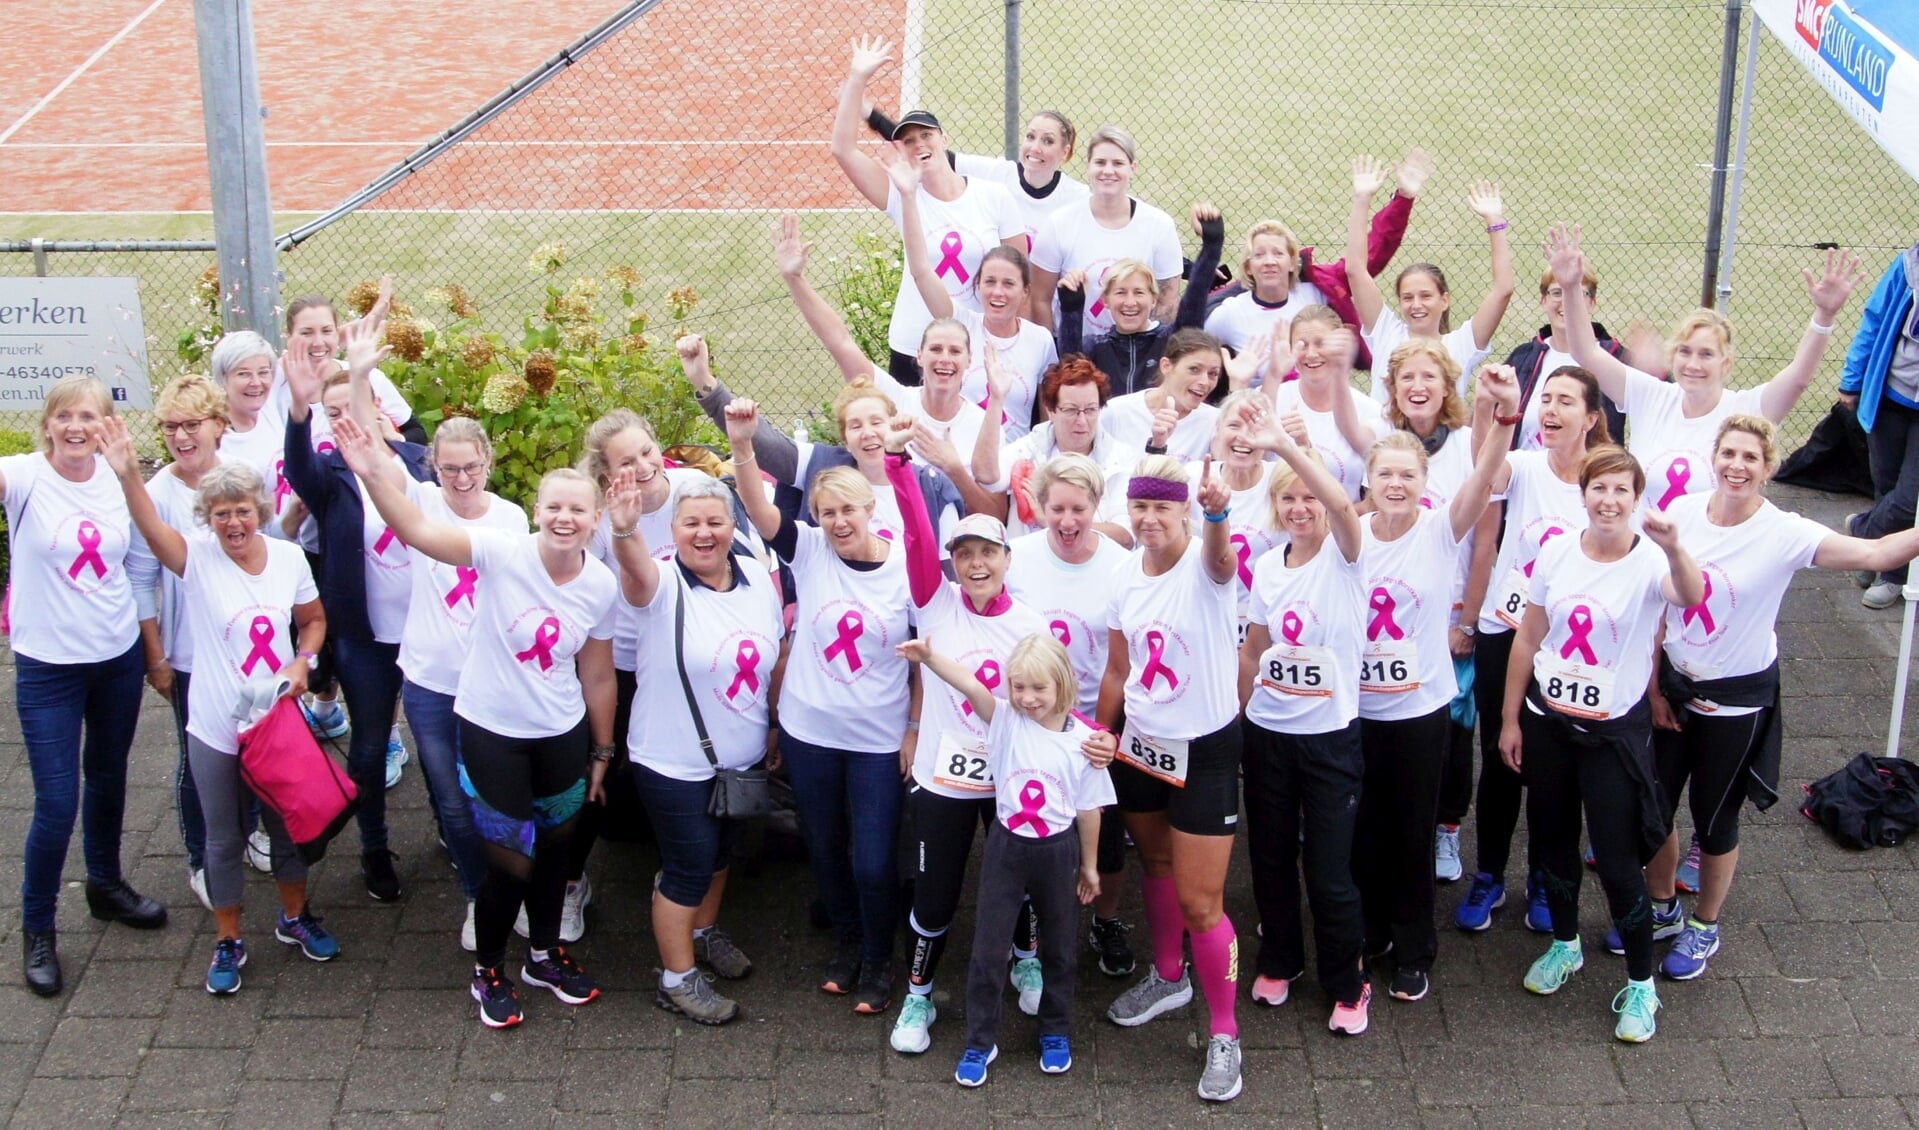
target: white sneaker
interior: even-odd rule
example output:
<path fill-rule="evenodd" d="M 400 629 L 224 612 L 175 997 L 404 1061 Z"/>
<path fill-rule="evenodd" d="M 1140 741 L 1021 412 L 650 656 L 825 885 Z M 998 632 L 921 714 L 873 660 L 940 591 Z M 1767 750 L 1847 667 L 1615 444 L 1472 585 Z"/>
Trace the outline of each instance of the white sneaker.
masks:
<path fill-rule="evenodd" d="M 559 930 L 561 942 L 570 945 L 576 943 L 583 937 L 585 930 L 583 911 L 592 901 L 592 890 L 590 881 L 584 873 L 579 881 L 568 883 L 563 901 L 562 916 Z"/>
<path fill-rule="evenodd" d="M 410 759 L 410 755 L 402 739 L 396 723 L 390 732 L 385 761 L 385 788 L 391 790 L 401 782 L 404 767 Z"/>
<path fill-rule="evenodd" d="M 271 841 L 267 832 L 263 829 L 257 829 L 246 839 L 245 856 L 249 865 L 259 872 L 270 874 L 272 870 Z"/>
<path fill-rule="evenodd" d="M 476 952 L 477 948 L 475 918 L 476 905 L 473 900 L 468 900 L 466 904 L 466 912 L 460 938 L 460 943 L 463 950 L 470 953 Z"/>
<path fill-rule="evenodd" d="M 930 1027 L 937 1017 L 937 1011 L 930 996 L 908 992 L 902 1004 L 901 1011 L 891 1034 L 891 1047 L 902 1054 L 922 1054 L 930 1047 Z"/>
<path fill-rule="evenodd" d="M 208 891 L 206 875 L 204 868 L 189 870 L 188 880 L 190 888 L 203 906 L 209 911 L 213 909 Z"/>
<path fill-rule="evenodd" d="M 1435 878 L 1441 882 L 1456 882 L 1462 877 L 1463 871 L 1460 855 L 1460 834 L 1456 826 L 1449 829 L 1444 825 L 1437 825 L 1435 835 Z"/>

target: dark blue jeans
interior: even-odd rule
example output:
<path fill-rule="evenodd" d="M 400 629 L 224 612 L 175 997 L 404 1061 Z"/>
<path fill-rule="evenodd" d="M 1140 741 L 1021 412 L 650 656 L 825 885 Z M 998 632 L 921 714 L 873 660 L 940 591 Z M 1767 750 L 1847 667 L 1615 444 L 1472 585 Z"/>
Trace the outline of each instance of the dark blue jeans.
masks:
<path fill-rule="evenodd" d="M 708 811 L 714 786 L 714 780 L 686 781 L 665 776 L 636 761 L 632 763 L 633 780 L 654 831 L 661 859 L 660 894 L 681 907 L 699 907 L 709 892 L 713 876 L 729 866 L 738 821 L 714 817 Z"/>
<path fill-rule="evenodd" d="M 1868 434 L 1870 469 L 1876 497 L 1875 505 L 1859 519 L 1848 533 L 1863 538 L 1875 538 L 1912 528 L 1915 520 L 1915 503 L 1919 498 L 1919 413 L 1886 397 L 1879 405 L 1873 428 Z M 1879 574 L 1879 580 L 1904 585 L 1908 569 L 1901 567 Z"/>
<path fill-rule="evenodd" d="M 93 663 L 49 664 L 16 653 L 16 702 L 34 786 L 34 810 L 26 839 L 22 899 L 22 926 L 33 932 L 53 931 L 62 873 L 76 817 L 83 823 L 83 853 L 89 882 L 110 883 L 122 878 L 120 857 L 128 756 L 137 723 L 145 673 L 144 651 L 137 639 L 120 657 Z"/>
<path fill-rule="evenodd" d="M 201 871 L 205 865 L 205 822 L 187 751 L 188 698 L 190 672 L 175 670 L 172 705 L 179 756 L 175 779 L 176 807 L 182 840 L 187 854 L 187 864 L 190 871 Z"/>
<path fill-rule="evenodd" d="M 399 646 L 370 640 L 352 640 L 333 638 L 335 676 L 342 690 L 352 729 L 348 751 L 348 772 L 359 793 L 358 823 L 363 854 L 387 849 L 388 841 L 385 796 L 385 758 L 403 677 L 397 663 Z"/>
<path fill-rule="evenodd" d="M 897 753 L 850 752 L 809 744 L 782 730 L 780 745 L 803 824 L 812 871 L 841 943 L 859 943 L 865 963 L 885 962 L 891 959 L 898 920 L 899 883 L 897 845 L 904 794 Z"/>
<path fill-rule="evenodd" d="M 409 681 L 403 683 L 402 700 L 419 759 L 446 844 L 452 856 L 467 899 L 476 899 L 486 872 L 485 851 L 472 817 L 472 811 L 459 783 L 459 727 L 452 696 L 433 691 Z"/>

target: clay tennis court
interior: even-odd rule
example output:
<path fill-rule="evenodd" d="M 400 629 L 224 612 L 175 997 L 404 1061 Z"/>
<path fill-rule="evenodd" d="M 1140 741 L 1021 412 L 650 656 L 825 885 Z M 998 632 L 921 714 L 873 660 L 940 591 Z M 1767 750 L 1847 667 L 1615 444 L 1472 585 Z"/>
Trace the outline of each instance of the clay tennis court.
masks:
<path fill-rule="evenodd" d="M 373 209 L 597 210 L 844 207 L 857 204 L 826 153 L 835 85 L 844 68 L 849 27 L 899 37 L 906 0 L 871 5 L 844 0 L 754 5 L 667 0 L 620 34 L 619 49 L 591 53 L 439 161 L 373 203 Z M 273 202 L 276 212 L 317 212 L 332 207 L 623 6 L 616 1 L 495 0 L 481 8 L 441 3 L 345 0 L 323 4 L 270 0 L 253 5 Z M 8 172 L 0 213 L 172 213 L 211 209 L 191 0 L 79 0 L 60 4 L 7 4 L 0 20 L 9 42 L 35 45 L 10 59 L 11 81 L 0 89 L 0 152 Z M 502 147 L 524 151 L 524 176 L 500 177 Z M 881 99 L 897 100 L 901 71 L 893 67 L 874 86 Z M 729 76 L 749 71 L 786 77 L 742 86 Z M 730 175 L 750 151 L 753 177 Z"/>

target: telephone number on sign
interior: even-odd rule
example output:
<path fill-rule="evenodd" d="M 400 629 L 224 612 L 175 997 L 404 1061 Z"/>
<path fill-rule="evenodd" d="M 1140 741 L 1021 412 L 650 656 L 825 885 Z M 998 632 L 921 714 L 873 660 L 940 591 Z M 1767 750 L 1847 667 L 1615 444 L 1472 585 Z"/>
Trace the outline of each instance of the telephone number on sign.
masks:
<path fill-rule="evenodd" d="M 90 365 L 54 366 L 36 366 L 19 365 L 0 368 L 0 378 L 18 380 L 54 380 L 71 375 L 96 376 L 95 367 Z"/>

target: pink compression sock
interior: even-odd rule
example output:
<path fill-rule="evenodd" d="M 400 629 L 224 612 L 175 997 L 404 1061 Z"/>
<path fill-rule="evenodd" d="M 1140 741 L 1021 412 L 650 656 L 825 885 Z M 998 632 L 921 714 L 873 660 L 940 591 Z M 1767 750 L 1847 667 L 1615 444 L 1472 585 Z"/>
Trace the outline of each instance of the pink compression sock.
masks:
<path fill-rule="evenodd" d="M 1211 1019 L 1211 1034 L 1238 1037 L 1235 1009 L 1238 968 L 1237 938 L 1230 920 L 1223 916 L 1211 930 L 1192 935 L 1195 975 L 1206 1000 Z"/>
<path fill-rule="evenodd" d="M 1168 981 L 1176 981 L 1180 978 L 1184 962 L 1182 947 L 1184 931 L 1184 917 L 1179 904 L 1174 880 L 1170 876 L 1159 878 L 1142 876 L 1141 884 L 1146 917 L 1153 944 L 1155 968 L 1161 978 Z"/>

